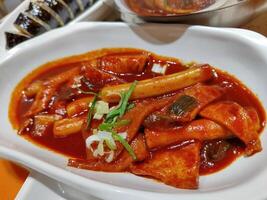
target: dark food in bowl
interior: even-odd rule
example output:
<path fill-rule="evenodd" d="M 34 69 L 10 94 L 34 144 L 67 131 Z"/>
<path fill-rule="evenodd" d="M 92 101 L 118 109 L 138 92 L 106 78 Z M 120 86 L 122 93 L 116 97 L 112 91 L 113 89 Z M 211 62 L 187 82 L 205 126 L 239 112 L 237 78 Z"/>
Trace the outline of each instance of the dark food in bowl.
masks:
<path fill-rule="evenodd" d="M 26 76 L 17 86 L 13 92 L 9 110 L 9 116 L 14 128 L 18 129 L 18 134 L 31 141 L 65 155 L 69 157 L 68 166 L 96 171 L 115 172 L 130 172 L 134 174 L 154 178 L 177 188 L 196 189 L 199 185 L 198 181 L 199 176 L 216 172 L 226 167 L 241 155 L 250 156 L 262 150 L 260 138 L 260 134 L 265 126 L 265 111 L 258 99 L 247 87 L 233 76 L 207 64 L 185 64 L 176 58 L 164 57 L 144 50 L 120 48 L 98 50 L 81 55 L 65 58 L 45 64 Z"/>
<path fill-rule="evenodd" d="M 25 11 L 33 16 L 40 19 L 43 22 L 49 25 L 51 29 L 55 28 L 59 26 L 59 20 L 58 22 L 54 16 L 53 18 L 53 14 L 49 12 L 36 3 L 30 2 L 28 10 Z"/>
<path fill-rule="evenodd" d="M 126 4 L 128 5 L 130 9 L 136 13 L 141 16 L 167 16 L 176 15 L 187 14 L 195 12 L 203 9 L 215 3 L 215 0 L 125 0 Z"/>
<path fill-rule="evenodd" d="M 19 14 L 17 18 L 14 23 L 15 28 L 17 29 L 18 33 L 14 33 L 6 32 L 6 41 L 6 48 L 9 49 L 26 40 L 27 39 L 32 38 L 45 32 L 58 27 L 63 26 L 69 22 L 83 12 L 87 8 L 93 5 L 97 0 L 36 0 L 30 2 L 28 9 L 24 12 Z M 25 40 L 21 40 L 21 34 L 28 36 Z M 8 37 L 7 36 L 10 36 L 11 33 L 13 37 Z"/>
<path fill-rule="evenodd" d="M 11 33 L 9 32 L 5 32 L 5 35 L 7 39 L 7 46 L 9 46 L 11 48 L 24 41 L 28 40 L 29 38 L 28 36 L 21 34 Z"/>
<path fill-rule="evenodd" d="M 35 36 L 43 33 L 47 31 L 46 27 L 34 20 L 31 16 L 26 13 L 20 13 L 18 17 L 14 23 L 15 27 L 22 33 L 28 35 L 30 37 L 34 35 L 36 35 Z"/>

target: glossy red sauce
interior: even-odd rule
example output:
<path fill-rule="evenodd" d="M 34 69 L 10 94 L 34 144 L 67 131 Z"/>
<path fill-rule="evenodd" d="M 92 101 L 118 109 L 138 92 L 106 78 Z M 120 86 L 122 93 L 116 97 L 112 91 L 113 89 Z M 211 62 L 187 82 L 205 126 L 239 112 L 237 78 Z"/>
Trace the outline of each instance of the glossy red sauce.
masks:
<path fill-rule="evenodd" d="M 207 83 L 210 84 L 216 84 L 226 89 L 226 91 L 224 95 L 220 100 L 230 100 L 234 101 L 238 103 L 242 106 L 247 107 L 245 106 L 250 106 L 256 108 L 258 112 L 259 118 L 260 116 L 261 125 L 262 129 L 264 127 L 266 120 L 266 115 L 261 103 L 258 99 L 257 96 L 252 93 L 252 91 L 247 88 L 244 84 L 234 77 L 227 73 L 219 70 L 217 70 L 217 77 Z"/>
<path fill-rule="evenodd" d="M 228 139 L 230 140 L 225 140 L 230 143 L 230 145 L 228 149 L 221 155 L 225 155 L 224 156 L 217 160 L 217 159 L 208 158 L 209 154 L 206 148 L 204 148 L 208 146 L 212 148 L 216 148 L 217 147 L 215 143 L 218 142 L 226 142 L 222 140 L 213 141 L 209 141 L 205 142 L 202 146 L 201 153 L 200 157 L 201 155 L 200 172 L 199 170 L 200 175 L 206 175 L 214 173 L 219 171 L 223 169 L 228 166 L 240 156 L 243 154 L 245 147 L 239 140 L 235 139 Z"/>
<path fill-rule="evenodd" d="M 166 1 L 158 0 L 125 0 L 126 3 L 130 9 L 138 14 L 138 15 L 143 16 L 169 16 L 176 15 L 187 14 L 201 10 L 211 5 L 216 1 L 212 0 L 195 0 L 191 1 L 185 0 L 164 0 Z"/>
<path fill-rule="evenodd" d="M 255 95 L 249 90 L 239 81 L 234 77 L 226 73 L 216 69 L 217 76 L 206 84 L 217 84 L 226 89 L 226 94 L 219 100 L 231 100 L 235 101 L 243 106 L 251 106 L 255 108 L 260 116 L 261 126 L 263 128 L 265 124 L 265 112 L 261 104 Z M 60 153 L 69 157 L 84 159 L 86 158 L 86 150 L 84 140 L 82 133 L 74 134 L 65 138 L 54 138 L 51 130 L 47 132 L 46 137 L 37 137 L 30 134 L 25 134 L 22 136 L 31 141 L 56 152 Z M 206 152 L 202 149 L 201 156 L 200 174 L 203 175 L 213 173 L 222 169 L 227 166 L 242 154 L 244 147 L 238 140 L 230 140 L 231 146 L 226 152 L 226 156 L 218 161 L 210 162 L 206 162 L 203 156 Z M 174 59 L 170 60 L 168 58 L 158 57 L 154 55 L 151 55 L 145 71 L 139 74 L 121 74 L 117 76 L 131 83 L 134 80 L 142 80 L 154 77 L 159 76 L 151 71 L 153 63 L 157 63 L 166 64 L 168 67 L 166 74 L 170 74 L 178 72 L 187 68 L 177 60 Z M 78 62 L 72 62 L 69 57 L 67 64 L 65 59 L 58 61 L 49 63 L 38 69 L 34 73 L 30 75 L 28 79 L 34 80 L 43 79 L 57 74 L 73 67 L 82 66 L 86 64 L 86 61 Z M 24 120 L 24 115 L 33 102 L 32 100 L 25 100 L 25 98 L 16 96 L 19 90 L 25 86 L 28 78 L 25 78 L 15 91 L 13 94 L 13 102 L 18 102 L 17 106 L 11 103 L 10 108 L 10 118 L 15 128 Z M 63 102 L 66 104 L 72 101 L 74 99 Z"/>

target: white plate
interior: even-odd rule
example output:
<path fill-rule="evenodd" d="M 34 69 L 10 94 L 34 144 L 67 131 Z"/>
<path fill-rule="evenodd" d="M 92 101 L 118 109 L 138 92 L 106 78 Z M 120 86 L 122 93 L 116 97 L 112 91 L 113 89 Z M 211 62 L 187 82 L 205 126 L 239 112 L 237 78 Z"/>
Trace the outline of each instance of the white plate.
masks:
<path fill-rule="evenodd" d="M 66 25 L 70 25 L 81 21 L 100 21 L 104 19 L 110 14 L 112 13 L 112 0 L 99 0 L 89 8 L 75 18 L 70 22 Z M 31 0 L 25 0 L 13 11 L 7 16 L 5 17 L 3 21 L 0 25 L 0 60 L 2 58 L 1 57 L 5 57 L 5 54 L 9 51 L 7 50 L 6 49 L 6 45 L 5 36 L 4 32 L 8 31 L 12 31 L 15 30 L 13 24 L 17 17 L 18 17 L 19 13 L 23 12 L 27 9 L 29 4 Z M 104 2 L 109 2 L 108 5 Z"/>
<path fill-rule="evenodd" d="M 265 130 L 262 136 L 263 151 L 250 158 L 242 158 L 234 162 L 231 166 L 220 172 L 209 176 L 201 177 L 199 190 L 192 191 L 176 189 L 155 181 L 126 173 L 106 173 L 74 169 L 66 166 L 67 158 L 34 145 L 17 135 L 10 125 L 8 118 L 8 107 L 11 93 L 18 81 L 35 68 L 40 65 L 49 61 L 66 56 L 78 54 L 95 49 L 106 47 L 130 47 L 143 48 L 161 55 L 171 56 L 181 58 L 186 61 L 196 61 L 210 64 L 234 74 L 256 93 L 262 101 L 263 105 L 267 107 L 266 79 L 267 69 L 267 42 L 266 38 L 256 33 L 239 29 L 225 29 L 196 26 L 189 27 L 178 25 L 168 25 L 148 24 L 141 26 L 131 26 L 121 23 L 80 23 L 52 31 L 31 40 L 12 49 L 0 65 L 0 128 L 0 156 L 18 162 L 79 190 L 84 193 L 92 194 L 100 198 L 111 200 L 120 199 L 134 200 L 139 199 L 167 200 L 179 198 L 185 200 L 221 200 L 225 199 L 260 200 L 266 199 L 267 195 L 265 183 L 267 179 L 267 139 Z"/>
<path fill-rule="evenodd" d="M 101 200 L 99 199 L 94 197 L 82 196 L 79 192 L 72 189 L 68 189 L 67 191 L 62 187 L 62 183 L 60 183 L 48 177 L 37 172 L 32 171 L 24 183 L 22 187 L 16 197 L 15 200 L 74 200 L 72 199 L 79 200 Z"/>
<path fill-rule="evenodd" d="M 22 187 L 16 197 L 15 200 L 37 200 L 35 199 L 42 200 L 67 200 L 66 198 L 62 197 L 62 193 L 57 191 L 58 187 L 57 186 L 57 182 L 56 182 L 52 179 L 40 174 L 30 174 L 24 183 Z"/>

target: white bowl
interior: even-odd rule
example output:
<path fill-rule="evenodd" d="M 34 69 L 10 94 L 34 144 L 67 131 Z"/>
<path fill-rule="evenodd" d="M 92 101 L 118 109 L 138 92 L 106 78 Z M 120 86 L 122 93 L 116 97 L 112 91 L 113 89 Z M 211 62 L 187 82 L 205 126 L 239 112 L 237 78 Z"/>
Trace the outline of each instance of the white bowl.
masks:
<path fill-rule="evenodd" d="M 200 189 L 194 191 L 177 189 L 152 180 L 125 173 L 106 173 L 74 169 L 66 166 L 68 158 L 32 144 L 16 134 L 12 128 L 8 118 L 8 107 L 12 90 L 23 77 L 38 66 L 49 61 L 66 56 L 83 53 L 92 50 L 105 47 L 130 47 L 143 48 L 161 55 L 171 56 L 181 58 L 186 61 L 197 61 L 201 63 L 208 63 L 235 75 L 257 94 L 265 107 L 267 107 L 266 79 L 267 71 L 267 40 L 262 36 L 256 33 L 239 29 L 230 29 L 212 28 L 197 26 L 168 25 L 148 24 L 141 26 L 131 26 L 121 23 L 80 23 L 63 28 L 55 30 L 20 45 L 9 51 L 6 57 L 0 64 L 0 103 L 1 107 L 0 114 L 0 155 L 4 158 L 20 163 L 79 190 L 84 193 L 91 194 L 100 198 L 112 200 L 118 199 L 139 200 L 147 199 L 160 200 L 180 199 L 187 200 L 212 200 L 216 199 L 221 200 L 225 199 L 262 200 L 267 198 L 267 193 L 265 184 L 267 179 L 267 143 L 266 130 L 261 136 L 263 151 L 250 158 L 240 158 L 229 167 L 218 173 L 200 178 Z"/>

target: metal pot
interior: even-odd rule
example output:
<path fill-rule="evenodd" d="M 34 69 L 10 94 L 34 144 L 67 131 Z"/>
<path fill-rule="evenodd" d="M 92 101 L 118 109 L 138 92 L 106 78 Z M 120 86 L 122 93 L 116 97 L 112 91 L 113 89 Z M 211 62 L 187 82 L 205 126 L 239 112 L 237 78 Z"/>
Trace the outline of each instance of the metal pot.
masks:
<path fill-rule="evenodd" d="M 250 20 L 258 14 L 264 12 L 267 8 L 267 0 L 228 0 L 228 2 L 222 7 L 212 10 L 207 11 L 188 14 L 184 15 L 168 16 L 139 16 L 135 13 L 131 12 L 126 12 L 121 9 L 117 7 L 121 12 L 121 18 L 125 21 L 133 23 L 153 22 L 170 23 L 196 24 L 200 25 L 217 26 L 221 26 L 236 27 L 240 26 L 244 24 Z"/>

